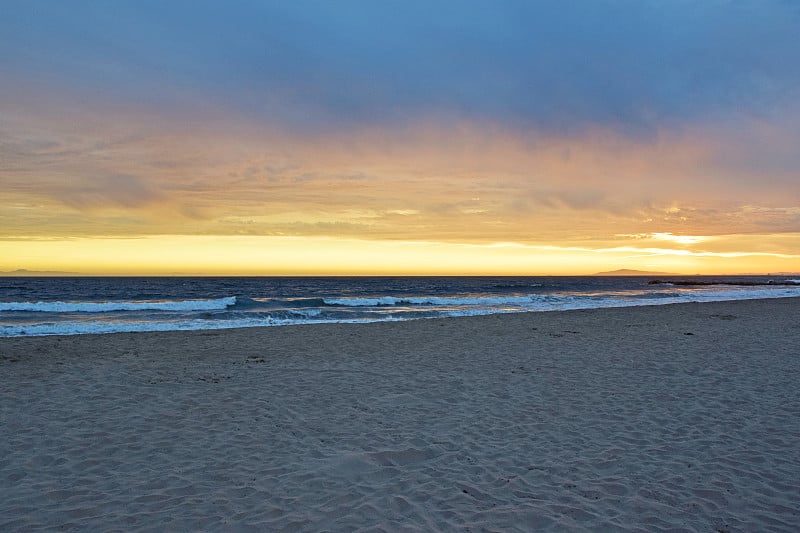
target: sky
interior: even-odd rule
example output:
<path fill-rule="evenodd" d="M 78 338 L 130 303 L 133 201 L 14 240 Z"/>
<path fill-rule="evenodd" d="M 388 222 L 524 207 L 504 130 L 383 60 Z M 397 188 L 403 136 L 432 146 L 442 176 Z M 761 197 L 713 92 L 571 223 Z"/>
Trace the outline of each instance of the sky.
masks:
<path fill-rule="evenodd" d="M 583 274 L 624 268 L 694 274 L 799 272 L 800 258 L 800 3 L 788 0 L 747 0 L 307 1 L 3 0 L 0 21 L 0 272 L 21 269 L 99 274 L 354 275 L 393 274 Z"/>

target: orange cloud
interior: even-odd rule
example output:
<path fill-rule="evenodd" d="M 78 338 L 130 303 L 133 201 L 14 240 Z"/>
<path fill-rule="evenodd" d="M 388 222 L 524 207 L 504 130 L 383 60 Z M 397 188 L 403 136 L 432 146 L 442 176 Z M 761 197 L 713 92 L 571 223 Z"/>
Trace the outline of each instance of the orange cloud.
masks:
<path fill-rule="evenodd" d="M 602 128 L 559 137 L 443 118 L 408 123 L 392 131 L 372 127 L 312 135 L 272 130 L 216 109 L 196 118 L 178 112 L 161 116 L 114 108 L 106 121 L 92 107 L 70 111 L 59 104 L 55 113 L 46 106 L 8 117 L 0 131 L 8 141 L 1 146 L 0 238 L 18 240 L 172 235 L 275 237 L 351 239 L 361 242 L 429 242 L 441 245 L 515 243 L 525 246 L 553 246 L 579 254 L 589 268 L 596 253 L 617 263 L 597 265 L 599 270 L 640 265 L 636 257 L 668 262 L 663 268 L 699 269 L 713 263 L 717 269 L 771 269 L 794 259 L 800 249 L 800 201 L 795 183 L 784 183 L 783 173 L 752 176 L 746 181 L 720 163 L 719 156 L 742 144 L 709 126 L 635 141 Z M 628 246 L 635 235 L 637 247 Z"/>

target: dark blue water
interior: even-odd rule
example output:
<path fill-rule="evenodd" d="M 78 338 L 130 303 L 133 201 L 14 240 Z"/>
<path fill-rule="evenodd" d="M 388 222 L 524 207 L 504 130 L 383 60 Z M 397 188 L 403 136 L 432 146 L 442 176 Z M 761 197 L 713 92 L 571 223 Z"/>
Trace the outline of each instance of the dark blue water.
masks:
<path fill-rule="evenodd" d="M 745 286 L 715 285 L 693 286 L 651 285 L 647 277 L 247 277 L 136 278 L 88 277 L 44 278 L 0 277 L 0 336 L 100 333 L 127 331 L 175 330 L 287 325 L 307 323 L 379 321 L 487 314 L 660 304 L 684 302 L 800 296 L 800 286 Z M 691 279 L 766 283 L 771 277 L 742 277 L 686 278 L 674 277 L 673 280 Z"/>

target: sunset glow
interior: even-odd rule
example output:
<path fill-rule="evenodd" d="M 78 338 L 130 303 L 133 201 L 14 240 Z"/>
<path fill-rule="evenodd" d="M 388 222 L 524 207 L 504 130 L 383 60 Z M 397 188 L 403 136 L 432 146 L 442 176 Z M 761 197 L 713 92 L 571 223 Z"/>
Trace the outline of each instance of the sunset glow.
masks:
<path fill-rule="evenodd" d="M 0 100 L 0 268 L 99 274 L 359 275 L 378 274 L 582 274 L 619 269 L 728 274 L 800 271 L 800 90 L 800 10 L 784 3 L 743 2 L 734 7 L 649 6 L 634 1 L 583 10 L 542 2 L 512 3 L 502 9 L 491 3 L 471 3 L 459 12 L 432 7 L 419 17 L 423 4 L 409 4 L 405 12 L 376 3 L 353 2 L 348 13 L 314 3 L 227 3 L 224 14 L 208 7 L 150 9 L 136 1 L 104 4 L 44 2 L 32 5 L 12 2 L 0 25 L 0 66 L 4 79 Z M 638 29 L 607 33 L 614 22 Z M 718 27 L 715 35 L 693 32 L 693 28 Z M 686 61 L 684 50 L 705 50 Z"/>

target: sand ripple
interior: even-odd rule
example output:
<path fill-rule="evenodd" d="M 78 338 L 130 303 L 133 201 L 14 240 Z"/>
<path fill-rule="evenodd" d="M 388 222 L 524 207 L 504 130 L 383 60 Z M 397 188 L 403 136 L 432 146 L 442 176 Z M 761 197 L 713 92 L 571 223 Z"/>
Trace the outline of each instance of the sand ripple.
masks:
<path fill-rule="evenodd" d="M 800 531 L 800 357 L 800 330 L 791 323 L 799 302 L 782 300 L 455 319 L 397 324 L 316 326 L 201 334 L 174 333 L 35 339 L 4 339 L 0 345 L 0 530 L 445 531 Z"/>

